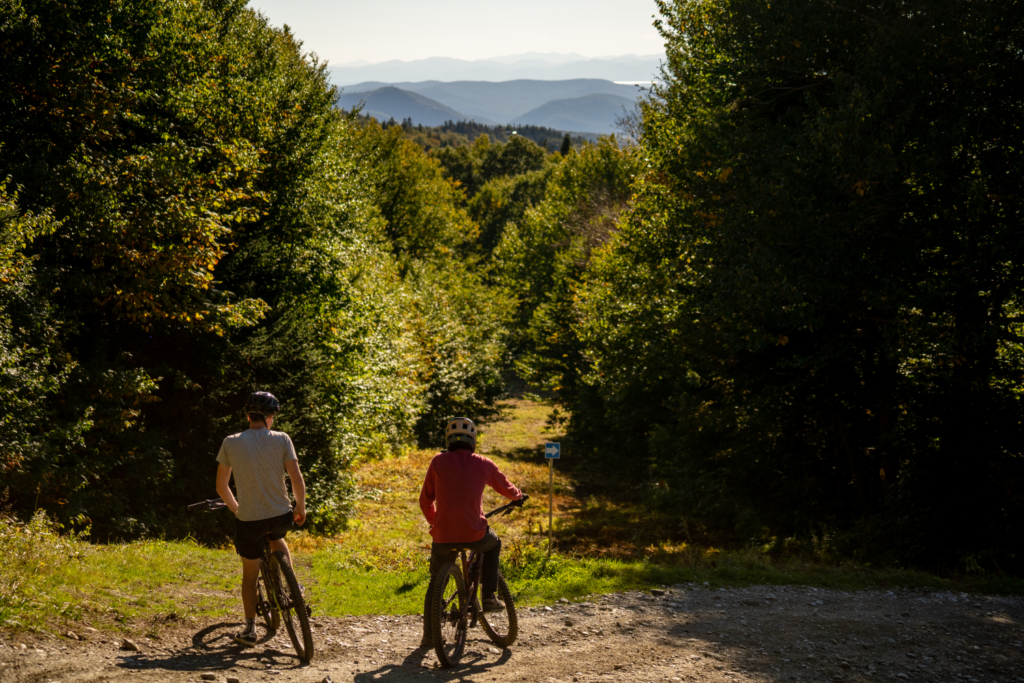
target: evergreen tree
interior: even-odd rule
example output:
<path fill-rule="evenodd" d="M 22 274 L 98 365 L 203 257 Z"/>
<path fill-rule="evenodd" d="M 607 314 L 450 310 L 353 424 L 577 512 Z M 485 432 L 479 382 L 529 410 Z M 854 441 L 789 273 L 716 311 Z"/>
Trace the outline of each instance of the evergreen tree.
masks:
<path fill-rule="evenodd" d="M 572 148 L 572 142 L 570 134 L 567 132 L 564 136 L 561 144 L 560 153 L 562 156 L 566 156 Z"/>

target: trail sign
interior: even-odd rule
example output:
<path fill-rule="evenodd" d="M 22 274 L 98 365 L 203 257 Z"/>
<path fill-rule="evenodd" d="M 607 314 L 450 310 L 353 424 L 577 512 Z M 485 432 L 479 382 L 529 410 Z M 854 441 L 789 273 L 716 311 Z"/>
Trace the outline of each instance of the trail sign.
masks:
<path fill-rule="evenodd" d="M 553 472 L 554 460 L 560 458 L 560 443 L 554 442 L 545 442 L 545 457 L 549 463 L 549 535 L 547 553 L 550 558 L 553 542 Z"/>

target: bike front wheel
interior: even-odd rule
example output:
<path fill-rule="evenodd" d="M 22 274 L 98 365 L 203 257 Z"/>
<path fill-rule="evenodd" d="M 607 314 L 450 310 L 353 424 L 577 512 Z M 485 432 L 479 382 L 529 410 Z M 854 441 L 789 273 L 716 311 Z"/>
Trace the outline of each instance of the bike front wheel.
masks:
<path fill-rule="evenodd" d="M 309 619 L 309 612 L 293 569 L 283 557 L 283 553 L 275 552 L 271 561 L 273 567 L 276 567 L 282 580 L 279 580 L 279 602 L 281 610 L 281 616 L 297 656 L 301 660 L 308 663 L 312 660 L 314 653 L 314 646 Z"/>
<path fill-rule="evenodd" d="M 270 569 L 269 564 L 264 563 L 263 570 L 263 576 L 257 583 L 257 612 L 262 616 L 268 632 L 276 632 L 280 625 L 280 613 L 275 602 L 272 598 L 273 589 L 268 582 L 269 581 Z"/>
<path fill-rule="evenodd" d="M 438 660 L 443 667 L 454 667 L 461 658 L 466 644 L 468 627 L 466 618 L 467 592 L 461 569 L 456 563 L 446 563 L 438 571 L 431 583 L 431 595 L 433 603 L 430 613 L 430 630 Z"/>
<path fill-rule="evenodd" d="M 495 644 L 504 648 L 511 646 L 516 640 L 518 632 L 518 620 L 513 597 L 502 574 L 498 572 L 497 596 L 504 604 L 504 610 L 496 612 L 480 612 L 481 624 L 489 639 Z"/>

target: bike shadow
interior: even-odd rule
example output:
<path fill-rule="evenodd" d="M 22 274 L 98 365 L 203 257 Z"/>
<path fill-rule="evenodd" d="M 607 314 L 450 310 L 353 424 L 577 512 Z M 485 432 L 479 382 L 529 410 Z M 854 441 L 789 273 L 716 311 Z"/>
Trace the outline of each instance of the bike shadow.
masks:
<path fill-rule="evenodd" d="M 467 649 L 457 666 L 450 668 L 433 668 L 437 660 L 433 648 L 418 648 L 405 657 L 400 664 L 386 664 L 374 670 L 359 673 L 360 680 L 385 681 L 396 680 L 408 681 L 410 669 L 422 669 L 431 673 L 434 677 L 447 681 L 456 681 L 486 672 L 507 663 L 513 653 L 509 648 L 503 649 L 497 659 L 489 660 L 486 653 L 469 647 L 474 643 L 470 641 L 467 645 Z M 487 648 L 493 647 L 489 642 L 480 640 L 480 647 Z"/>
<path fill-rule="evenodd" d="M 258 640 L 256 648 L 245 648 L 234 642 L 231 636 L 243 626 L 240 622 L 211 624 L 192 636 L 192 648 L 186 651 L 169 653 L 143 652 L 121 653 L 118 668 L 139 671 L 154 671 L 211 672 L 227 670 L 240 665 L 250 667 L 255 665 L 282 670 L 297 670 L 307 665 L 291 653 L 266 645 L 284 631 L 266 633 Z"/>

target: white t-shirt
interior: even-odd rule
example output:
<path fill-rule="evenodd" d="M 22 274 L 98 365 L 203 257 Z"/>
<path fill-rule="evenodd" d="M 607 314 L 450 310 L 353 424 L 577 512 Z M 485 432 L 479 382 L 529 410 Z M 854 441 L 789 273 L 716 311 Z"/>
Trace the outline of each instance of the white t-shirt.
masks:
<path fill-rule="evenodd" d="M 285 462 L 298 460 L 292 441 L 286 433 L 261 428 L 247 430 L 224 438 L 216 461 L 232 468 L 239 507 L 235 517 L 242 521 L 256 521 L 281 516 L 290 510 L 291 506 L 285 482 Z"/>

